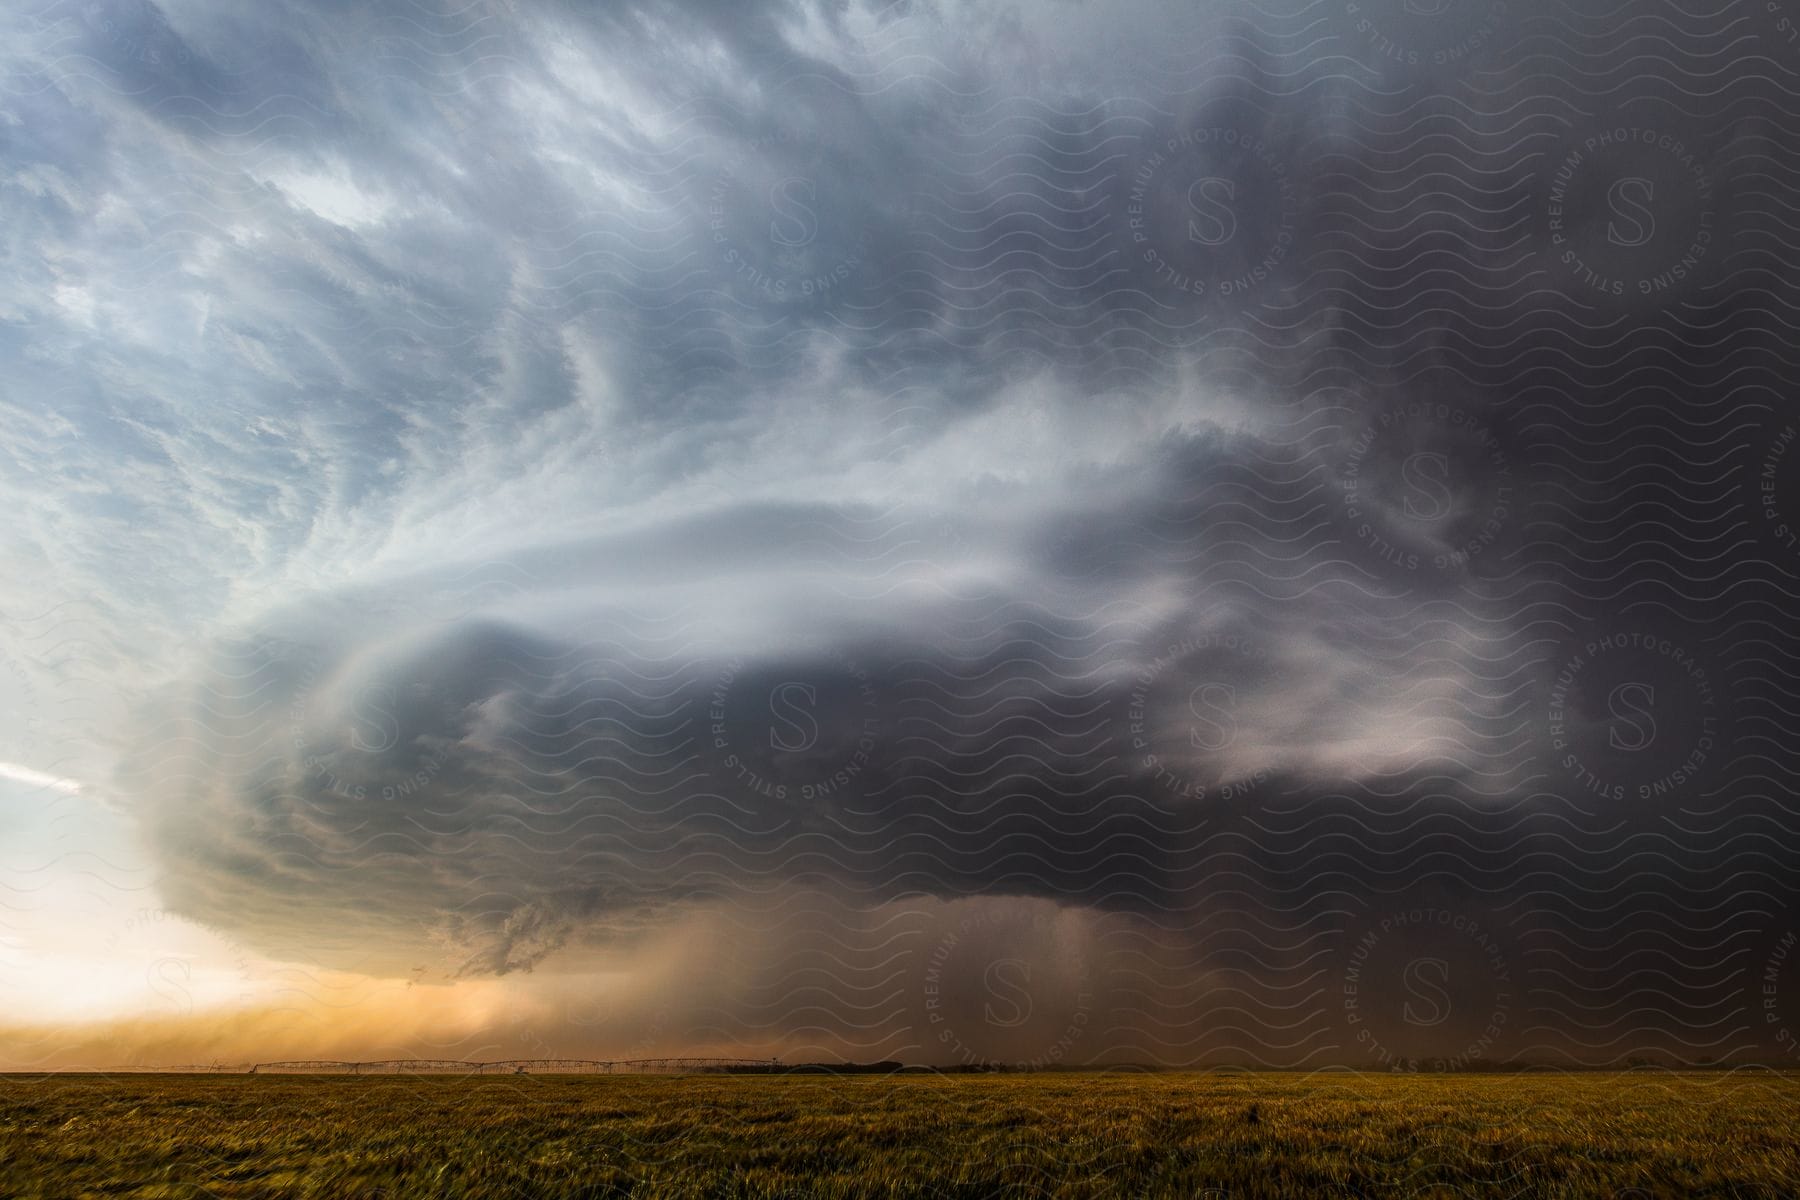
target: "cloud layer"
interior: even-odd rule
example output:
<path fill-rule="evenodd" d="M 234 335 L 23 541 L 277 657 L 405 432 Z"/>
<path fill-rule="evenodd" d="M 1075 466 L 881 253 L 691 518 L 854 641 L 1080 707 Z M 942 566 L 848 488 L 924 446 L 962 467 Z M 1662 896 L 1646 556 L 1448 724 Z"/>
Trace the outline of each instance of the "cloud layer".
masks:
<path fill-rule="evenodd" d="M 1426 1055 L 1602 1062 L 1633 1053 L 1740 1058 L 1769 1049 L 1751 982 L 1793 912 L 1791 557 L 1784 407 L 1791 160 L 1758 104 L 1791 102 L 1796 65 L 1708 67 L 1735 27 L 1685 18 L 1669 71 L 1646 74 L 1630 47 L 1676 17 L 1634 14 L 1623 33 L 1576 7 L 1058 5 L 569 4 L 434 6 L 61 5 L 5 18 L 6 353 L 18 396 L 3 444 L 9 551 L 28 577 L 0 591 L 8 635 L 8 779 L 95 780 L 142 841 L 169 909 L 274 960 L 545 1006 L 560 1045 L 652 1038 L 662 1044 L 908 1056 L 1371 1064 Z M 599 1035 L 559 992 L 600 971 L 619 998 Z"/>

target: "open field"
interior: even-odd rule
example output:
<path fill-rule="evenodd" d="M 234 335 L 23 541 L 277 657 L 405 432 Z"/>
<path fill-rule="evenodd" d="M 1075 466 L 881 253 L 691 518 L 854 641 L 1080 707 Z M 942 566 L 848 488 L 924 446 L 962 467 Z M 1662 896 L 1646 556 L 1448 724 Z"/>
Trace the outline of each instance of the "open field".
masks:
<path fill-rule="evenodd" d="M 8 1197 L 264 1197 L 945 1196 L 1202 1196 L 1771 1197 L 1800 1195 L 1800 1076 L 1746 1072 L 1407 1076 L 1227 1074 L 833 1077 L 368 1077 L 160 1075 L 0 1076 L 0 1193 Z"/>

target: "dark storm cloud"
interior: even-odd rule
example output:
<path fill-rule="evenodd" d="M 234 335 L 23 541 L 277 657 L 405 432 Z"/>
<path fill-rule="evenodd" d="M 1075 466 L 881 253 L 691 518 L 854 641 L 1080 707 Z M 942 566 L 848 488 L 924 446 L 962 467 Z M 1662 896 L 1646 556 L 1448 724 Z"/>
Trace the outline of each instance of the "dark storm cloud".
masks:
<path fill-rule="evenodd" d="M 22 538 L 61 545 L 69 584 L 133 629 L 158 691 L 124 774 L 178 910 L 271 948 L 383 973 L 506 974 L 652 938 L 688 911 L 806 887 L 869 908 L 1006 895 L 1129 923 L 1138 963 L 1101 989 L 1125 1008 L 1141 976 L 1148 1012 L 1098 1052 L 1319 1062 L 1431 1052 L 1566 1057 L 1683 1044 L 1680 1024 L 1641 1016 L 1660 988 L 1743 1044 L 1742 995 L 1697 947 L 1716 937 L 1729 958 L 1767 931 L 1712 917 L 1735 870 L 1786 896 L 1779 717 L 1792 709 L 1778 609 L 1794 563 L 1746 533 L 1748 437 L 1781 413 L 1780 337 L 1748 320 L 1791 225 L 1726 222 L 1725 197 L 1765 175 L 1775 139 L 1709 85 L 1704 103 L 1645 78 L 1578 13 L 1498 4 L 1420 14 L 1399 3 L 1197 10 L 1190 5 L 518 4 L 464 6 L 55 6 L 8 29 L 10 217 L 19 378 L 64 402 L 15 431 L 19 461 L 61 461 L 82 486 L 74 518 L 12 489 Z M 1477 1021 L 1468 1038 L 1369 1025 L 1342 994 L 1349 972 L 1385 972 Z M 1163 978 L 1209 979 L 1242 1039 L 1212 1042 Z M 1610 937 L 1636 955 L 1613 985 L 1576 976 Z M 1776 783 L 1747 789 L 1753 833 L 1727 823 L 1735 762 Z M 1502 993 L 1509 1041 L 1483 1032 Z"/>
<path fill-rule="evenodd" d="M 169 889 L 191 911 L 287 950 L 331 942 L 334 963 L 386 969 L 445 951 L 438 970 L 477 973 L 529 967 L 571 941 L 616 941 L 691 904 L 798 882 L 875 904 L 919 891 L 949 897 L 1001 891 L 1147 911 L 1206 899 L 1184 862 L 1246 798 L 1336 779 L 1433 772 L 1479 797 L 1522 771 L 1504 703 L 1486 688 L 1487 664 L 1514 649 L 1441 623 L 1422 645 L 1405 642 L 1415 624 L 1371 614 L 1322 626 L 1328 602 L 1290 591 L 1299 612 L 1271 621 L 1244 592 L 1205 581 L 1243 538 L 1247 480 L 1278 490 L 1281 480 L 1242 469 L 1268 446 L 1220 434 L 1166 439 L 1145 461 L 1054 490 L 1070 521 L 1112 526 L 1104 551 L 1048 541 L 1026 518 L 1043 504 L 1025 484 L 978 483 L 986 505 L 964 505 L 946 528 L 901 514 L 753 505 L 518 556 L 489 581 L 473 570 L 395 579 L 359 594 L 313 600 L 225 654 L 174 723 L 153 728 L 137 792 L 154 799 L 149 827 L 166 860 L 182 864 Z M 1302 590 L 1326 581 L 1365 597 L 1367 573 L 1345 576 L 1325 551 L 1278 555 Z M 1298 882 L 1269 864 L 1276 887 Z M 928 585 L 967 572 L 960 587 Z"/>

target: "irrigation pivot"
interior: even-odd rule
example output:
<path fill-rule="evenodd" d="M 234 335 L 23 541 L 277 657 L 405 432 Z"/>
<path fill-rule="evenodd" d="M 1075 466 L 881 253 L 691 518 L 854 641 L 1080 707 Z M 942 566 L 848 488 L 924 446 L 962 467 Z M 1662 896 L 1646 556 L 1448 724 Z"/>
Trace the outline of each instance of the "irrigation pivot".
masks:
<path fill-rule="evenodd" d="M 299 1060 L 258 1063 L 249 1068 L 249 1074 L 342 1074 L 365 1075 L 408 1074 L 596 1074 L 699 1073 L 752 1069 L 779 1069 L 779 1060 L 717 1057 L 666 1057 L 619 1060 L 563 1059 L 517 1059 L 474 1062 L 459 1060 L 409 1059 L 358 1061 L 330 1060 Z"/>

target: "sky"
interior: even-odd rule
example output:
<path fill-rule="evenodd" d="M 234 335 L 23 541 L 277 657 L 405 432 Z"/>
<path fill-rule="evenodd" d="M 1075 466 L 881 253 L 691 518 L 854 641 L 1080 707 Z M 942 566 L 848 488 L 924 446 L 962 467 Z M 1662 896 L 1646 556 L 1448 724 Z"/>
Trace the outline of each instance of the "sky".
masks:
<path fill-rule="evenodd" d="M 715 1056 L 820 1060 L 1406 1068 L 1435 1063 L 1787 1062 L 1799 1059 L 1800 396 L 1796 394 L 1800 45 L 1779 5 L 1397 0 L 939 2 L 935 0 L 453 0 L 385 5 L 51 0 L 0 16 L 0 1012 L 0 1070 L 320 1059 Z"/>

